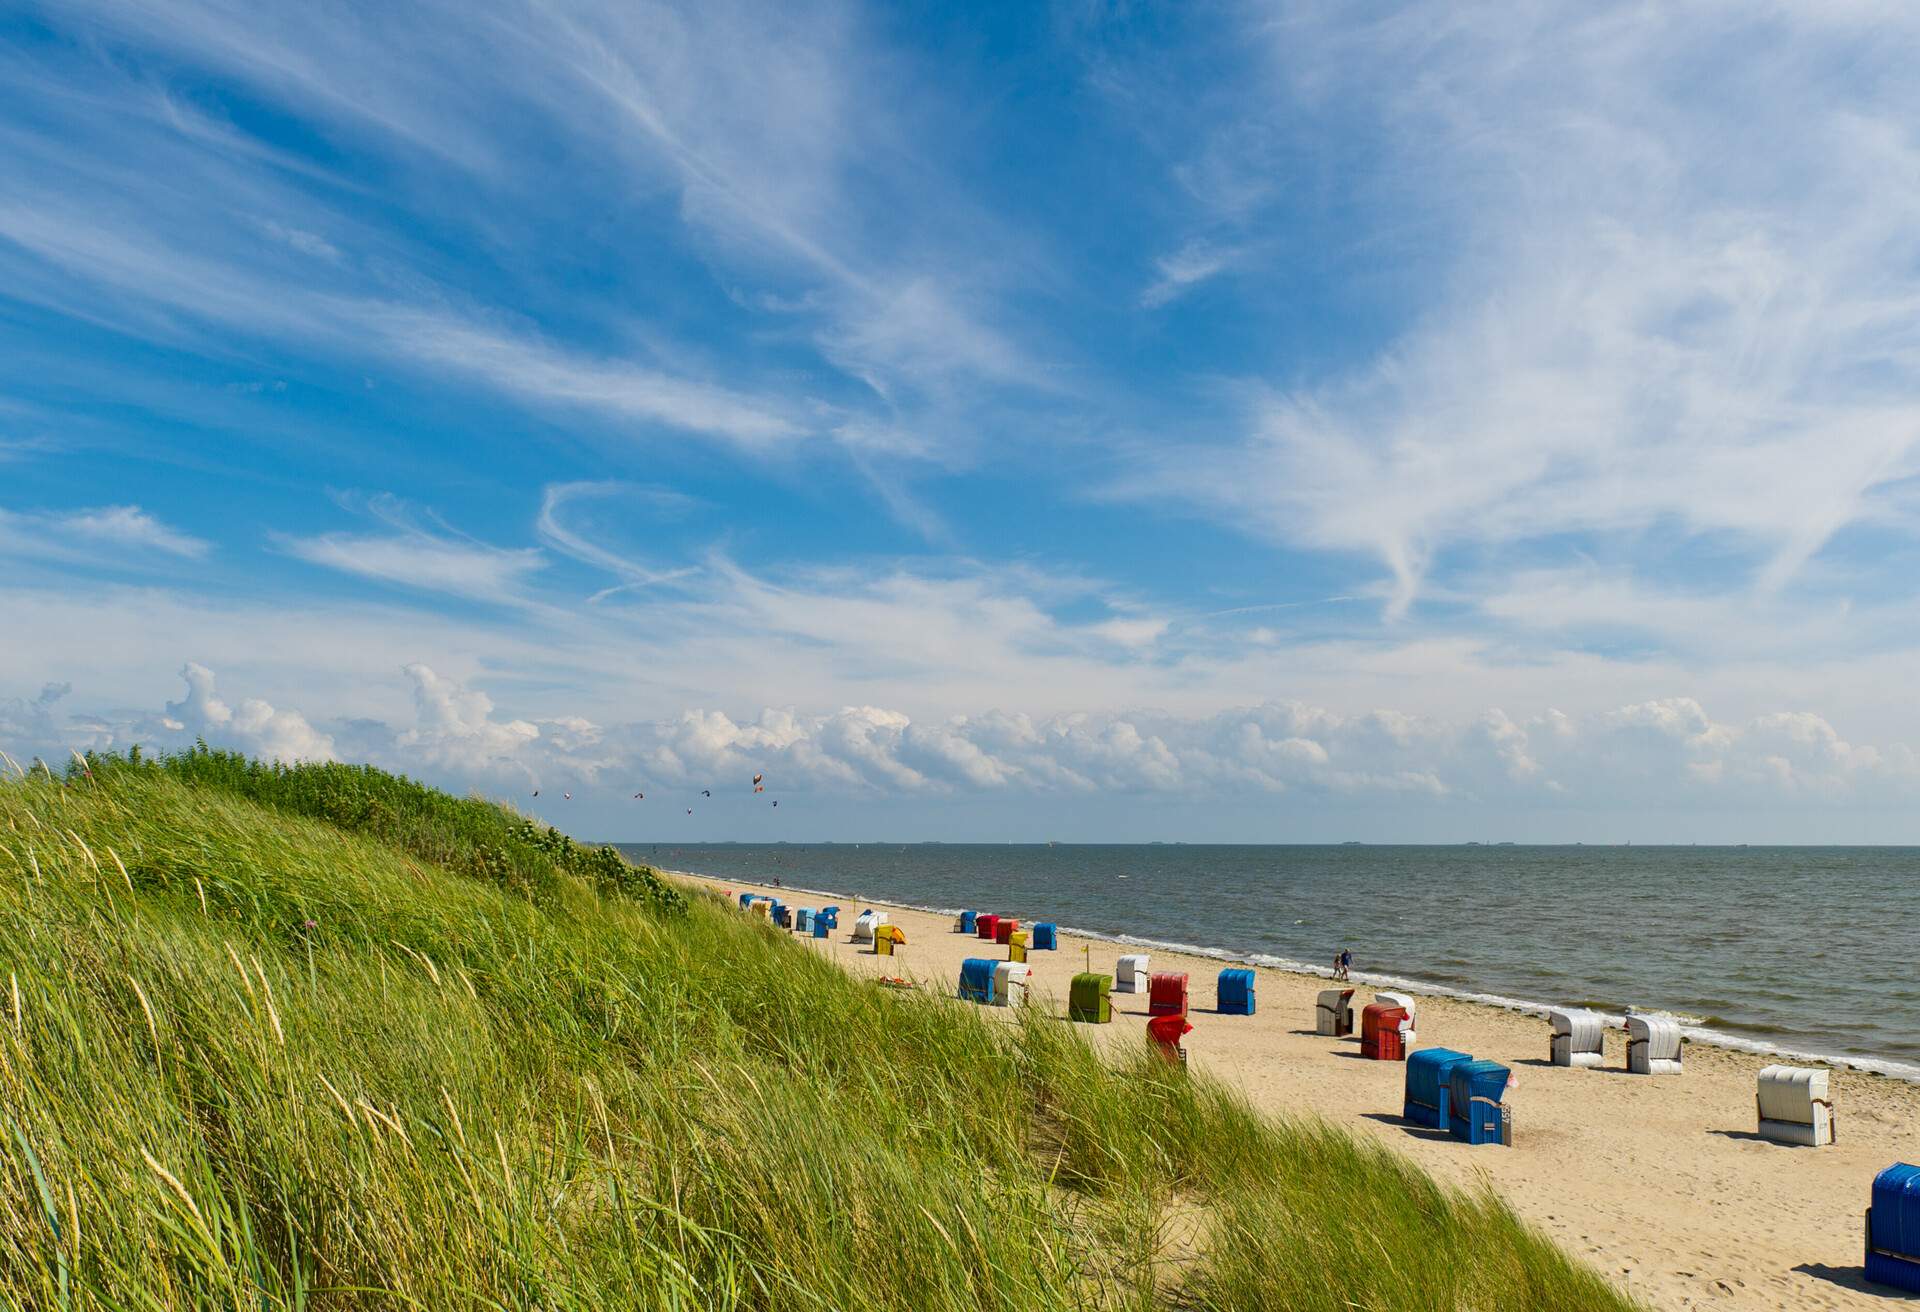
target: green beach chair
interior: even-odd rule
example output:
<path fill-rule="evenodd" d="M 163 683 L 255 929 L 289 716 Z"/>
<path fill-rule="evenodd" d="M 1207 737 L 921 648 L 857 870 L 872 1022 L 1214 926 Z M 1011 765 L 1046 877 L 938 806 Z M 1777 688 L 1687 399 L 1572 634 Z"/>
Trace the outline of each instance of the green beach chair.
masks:
<path fill-rule="evenodd" d="M 1069 1019 L 1074 1022 L 1093 1023 L 1110 1023 L 1112 1019 L 1111 994 L 1113 980 L 1110 975 L 1092 972 L 1075 974 L 1070 984 L 1069 1003 Z"/>

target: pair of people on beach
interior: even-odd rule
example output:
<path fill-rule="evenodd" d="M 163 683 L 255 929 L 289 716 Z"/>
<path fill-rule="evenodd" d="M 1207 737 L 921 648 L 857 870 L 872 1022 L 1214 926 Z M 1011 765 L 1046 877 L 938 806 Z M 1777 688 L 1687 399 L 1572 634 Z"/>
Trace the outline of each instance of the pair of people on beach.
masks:
<path fill-rule="evenodd" d="M 1334 959 L 1334 979 L 1344 981 L 1349 979 L 1352 956 L 1351 951 L 1343 947 L 1336 955 Z"/>

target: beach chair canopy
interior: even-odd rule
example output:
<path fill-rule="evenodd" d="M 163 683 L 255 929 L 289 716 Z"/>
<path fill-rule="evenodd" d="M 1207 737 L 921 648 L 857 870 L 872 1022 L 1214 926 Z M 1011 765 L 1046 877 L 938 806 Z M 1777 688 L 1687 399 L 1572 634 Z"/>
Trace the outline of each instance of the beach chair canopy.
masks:
<path fill-rule="evenodd" d="M 1438 1129 L 1447 1128 L 1447 1102 L 1450 1089 L 1450 1071 L 1454 1066 L 1474 1060 L 1469 1054 L 1445 1048 L 1428 1048 L 1407 1054 L 1404 1082 L 1403 1117 L 1416 1123 Z"/>
<path fill-rule="evenodd" d="M 876 929 L 887 922 L 887 913 L 869 909 L 862 912 L 856 919 L 851 932 L 852 940 L 856 942 L 871 942 Z"/>
<path fill-rule="evenodd" d="M 976 918 L 976 933 L 980 939 L 991 942 L 995 940 L 999 915 L 990 913 L 981 913 Z"/>
<path fill-rule="evenodd" d="M 748 908 L 754 900 L 755 895 L 749 892 L 743 892 L 738 895 L 739 906 L 743 909 Z"/>
<path fill-rule="evenodd" d="M 1057 925 L 1052 922 L 1037 922 L 1032 927 L 1032 938 L 1029 945 L 1033 950 L 1058 950 Z"/>
<path fill-rule="evenodd" d="M 1831 1144 L 1834 1138 L 1834 1109 L 1829 1090 L 1829 1071 L 1821 1068 L 1804 1068 L 1775 1064 L 1764 1068 L 1758 1073 L 1756 1098 L 1759 1135 L 1771 1141 L 1802 1146 L 1820 1146 Z"/>
<path fill-rule="evenodd" d="M 959 912 L 956 922 L 956 931 L 965 934 L 975 934 L 978 912 L 971 910 Z"/>
<path fill-rule="evenodd" d="M 1254 970 L 1243 968 L 1226 968 L 1219 973 L 1216 989 L 1216 1009 L 1224 1014 L 1254 1015 L 1256 1003 Z"/>
<path fill-rule="evenodd" d="M 1011 940 L 1011 934 L 1019 929 L 1020 922 L 1016 918 L 1008 917 L 997 917 L 994 928 L 994 941 L 1001 945 L 1008 945 Z"/>
<path fill-rule="evenodd" d="M 1881 1171 L 1872 1183 L 1867 1222 L 1865 1276 L 1868 1281 L 1920 1294 L 1920 1165 L 1894 1164 Z"/>

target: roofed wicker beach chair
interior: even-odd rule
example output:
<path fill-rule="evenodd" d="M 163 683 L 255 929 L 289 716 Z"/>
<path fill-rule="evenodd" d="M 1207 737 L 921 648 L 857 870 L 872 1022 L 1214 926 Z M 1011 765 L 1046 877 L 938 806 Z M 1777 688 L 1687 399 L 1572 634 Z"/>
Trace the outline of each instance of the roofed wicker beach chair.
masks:
<path fill-rule="evenodd" d="M 1551 1028 L 1550 1059 L 1554 1066 L 1588 1068 L 1602 1066 L 1604 1054 L 1604 1020 L 1599 1013 L 1584 1009 L 1554 1009 L 1547 1013 Z"/>
<path fill-rule="evenodd" d="M 1149 972 L 1149 954 L 1127 954 L 1117 958 L 1113 993 L 1141 993 L 1146 991 Z"/>
<path fill-rule="evenodd" d="M 1757 1077 L 1756 1105 L 1759 1136 L 1783 1144 L 1816 1147 L 1832 1144 L 1836 1138 L 1835 1113 L 1829 1090 L 1829 1071 L 1775 1064 L 1762 1068 Z"/>
<path fill-rule="evenodd" d="M 1653 1075 L 1682 1073 L 1682 1040 L 1679 1023 L 1670 1017 L 1631 1015 L 1627 1019 L 1627 1070 L 1632 1073 Z"/>
<path fill-rule="evenodd" d="M 1356 1032 L 1356 1015 L 1352 1004 L 1356 991 L 1352 988 L 1323 990 L 1318 993 L 1315 1017 L 1315 1034 L 1337 1037 L 1353 1036 Z"/>
<path fill-rule="evenodd" d="M 1069 997 L 1069 1019 L 1074 1022 L 1102 1024 L 1110 1023 L 1112 1018 L 1111 1002 L 1112 976 L 1094 972 L 1081 972 L 1071 979 Z"/>

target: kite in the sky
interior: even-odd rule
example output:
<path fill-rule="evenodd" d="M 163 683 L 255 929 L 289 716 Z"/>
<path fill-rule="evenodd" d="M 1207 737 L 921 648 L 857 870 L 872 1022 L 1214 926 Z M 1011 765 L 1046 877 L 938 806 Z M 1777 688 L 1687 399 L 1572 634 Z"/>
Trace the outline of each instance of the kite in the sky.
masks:
<path fill-rule="evenodd" d="M 644 792 L 637 792 L 633 795 L 636 800 L 644 799 Z"/>
<path fill-rule="evenodd" d="M 688 809 L 687 812 L 688 815 L 692 815 L 693 813 L 692 809 Z"/>
<path fill-rule="evenodd" d="M 571 800 L 571 792 L 563 792 L 563 800 Z"/>
<path fill-rule="evenodd" d="M 537 787 L 532 791 L 532 796 L 536 798 L 540 795 L 540 791 Z"/>
<path fill-rule="evenodd" d="M 756 794 L 764 791 L 762 784 L 764 774 L 756 772 L 753 777 L 752 782 L 754 786 L 753 790 Z"/>
<path fill-rule="evenodd" d="M 772 806 L 777 809 L 778 804 L 778 800 L 776 799 L 772 802 Z"/>
<path fill-rule="evenodd" d="M 711 798 L 711 790 L 702 789 L 702 797 Z"/>

